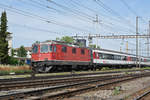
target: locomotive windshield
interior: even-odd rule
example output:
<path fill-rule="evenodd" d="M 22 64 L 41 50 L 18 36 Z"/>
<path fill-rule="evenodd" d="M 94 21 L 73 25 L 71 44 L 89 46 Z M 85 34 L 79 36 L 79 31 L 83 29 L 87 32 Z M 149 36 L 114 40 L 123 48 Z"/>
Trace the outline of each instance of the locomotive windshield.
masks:
<path fill-rule="evenodd" d="M 42 52 L 40 53 L 47 53 L 48 51 L 48 45 L 44 44 L 45 45 L 41 45 L 40 51 Z"/>
<path fill-rule="evenodd" d="M 32 53 L 37 53 L 38 51 L 38 46 L 36 45 L 34 45 L 32 49 Z"/>

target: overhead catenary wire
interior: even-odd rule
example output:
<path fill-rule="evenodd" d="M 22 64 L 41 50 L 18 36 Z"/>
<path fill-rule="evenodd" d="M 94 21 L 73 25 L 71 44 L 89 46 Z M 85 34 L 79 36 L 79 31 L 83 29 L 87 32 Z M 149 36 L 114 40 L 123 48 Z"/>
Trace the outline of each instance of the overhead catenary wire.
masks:
<path fill-rule="evenodd" d="M 33 0 L 30 1 L 37 4 L 39 4 L 40 6 L 47 7 L 43 5 L 41 5 L 43 4 Z M 112 29 L 114 29 L 113 27 Z M 86 20 L 86 22 L 87 22 L 87 21 Z M 108 22 L 108 24 L 109 24 L 109 23 Z M 107 26 L 108 26 L 108 25 L 107 24 Z M 107 27 L 106 26 L 106 28 L 107 28 Z"/>
<path fill-rule="evenodd" d="M 32 13 L 18 9 L 11 6 L 6 5 L 2 4 L 0 4 L 0 6 L 13 12 L 26 16 L 26 17 L 35 18 L 39 20 L 43 21 L 47 23 L 54 24 L 62 27 L 69 28 L 80 31 L 84 31 L 87 32 L 87 30 L 72 26 L 73 25 L 68 25 L 63 23 L 52 20 L 50 20 L 46 18 L 40 16 L 33 13 Z"/>
<path fill-rule="evenodd" d="M 31 5 L 37 8 L 45 9 L 45 7 L 35 4 L 27 2 L 27 0 L 26 1 L 22 0 L 16 0 L 19 2 L 24 4 Z M 51 14 L 53 11 L 53 13 L 57 12 L 52 9 L 48 9 L 48 8 L 46 9 L 51 11 Z"/>
<path fill-rule="evenodd" d="M 102 13 L 98 13 L 99 12 L 93 9 L 86 6 L 84 5 L 83 4 L 78 2 L 78 0 L 71 0 L 72 3 L 71 4 L 76 4 L 74 5 L 76 8 L 81 7 L 83 8 L 86 9 L 94 13 L 99 15 L 100 14 L 101 16 L 104 16 L 106 18 L 106 15 L 103 15 Z M 114 24 L 112 22 L 107 22 L 105 20 L 102 20 L 103 23 L 99 23 L 99 24 L 105 24 L 106 25 L 107 24 L 107 26 L 109 25 L 109 27 L 112 27 L 112 29 L 114 29 L 113 27 L 115 27 L 116 26 L 117 27 L 117 26 L 119 27 L 119 25 L 118 24 Z M 114 19 L 115 18 L 109 17 L 109 19 L 115 20 L 116 21 L 116 23 L 121 23 L 122 24 L 123 23 L 117 20 L 117 19 Z M 128 28 L 125 27 L 125 25 L 121 26 L 120 27 L 125 30 L 128 30 Z M 132 32 L 134 32 L 133 30 Z M 112 27 L 112 26 L 114 26 Z M 76 5 L 76 6 L 75 5 Z M 131 33 L 131 32 L 130 33 Z"/>
<path fill-rule="evenodd" d="M 39 7 L 42 8 L 40 7 L 48 9 L 49 7 L 49 5 L 46 5 L 41 2 L 38 0 L 39 1 L 35 0 L 37 1 L 33 0 L 30 0 L 31 3 L 27 2 L 29 3 L 27 4 L 31 5 L 35 7 L 36 4 L 36 7 Z M 83 21 L 87 23 L 87 22 L 89 23 L 93 22 L 85 19 L 85 18 L 82 17 L 81 19 L 76 13 L 75 18 L 77 18 L 81 20 L 79 21 Z M 68 15 L 66 15 L 66 14 L 64 11 L 60 10 L 56 9 L 58 8 L 53 8 L 58 11 L 56 12 L 60 14 L 68 17 Z M 49 9 L 48 12 L 49 13 L 50 13 Z M 20 1 L 23 2 L 23 1 L 23 0 Z M 24 1 L 25 3 L 28 3 L 26 2 Z M 17 0 L 19 1 L 21 0 Z M 32 3 L 33 3 L 33 4 L 32 5 Z M 51 13 L 51 15 L 52 15 L 52 14 Z"/>
<path fill-rule="evenodd" d="M 135 27 L 132 23 L 131 25 L 131 22 L 127 19 L 123 17 L 118 13 L 115 11 L 110 7 L 100 0 L 94 0 L 96 3 L 108 12 L 115 15 L 116 16 L 121 20 L 123 20 L 129 23 L 125 23 L 130 27 L 132 27 L 132 33 L 133 31 L 135 34 L 135 30 L 133 30 Z M 142 33 L 144 32 L 140 32 L 138 33 Z M 140 18 L 142 18 L 141 16 Z"/>
<path fill-rule="evenodd" d="M 65 6 L 55 2 L 56 1 L 49 0 L 45 0 L 48 1 L 50 3 L 51 3 L 65 10 L 70 12 L 81 16 L 90 20 L 93 20 L 94 18 L 94 17 L 88 14 L 87 14 L 84 12 L 79 11 L 74 9 L 74 10 L 71 9 Z"/>
<path fill-rule="evenodd" d="M 21 24 L 14 23 L 9 21 L 9 24 L 11 24 L 15 25 L 16 28 L 16 26 L 20 27 L 33 30 L 35 31 L 39 31 L 48 33 L 52 34 L 53 33 L 60 35 L 62 35 L 65 34 L 63 35 L 69 34 L 71 33 L 64 33 L 60 32 L 62 33 L 54 31 L 46 29 L 34 27 L 30 26 L 26 24 L 23 25 Z M 16 12 L 16 13 L 20 14 L 24 15 L 21 13 Z M 0 8 L 3 9 L 1 6 Z M 24 16 L 26 16 L 25 14 Z M 14 12 L 15 12 L 15 11 L 14 10 Z M 27 16 L 28 16 L 28 15 L 27 14 Z"/>
<path fill-rule="evenodd" d="M 112 17 L 102 14 L 102 12 L 99 13 L 99 11 L 97 11 L 91 8 L 84 5 L 78 2 L 80 1 L 76 0 L 69 0 L 72 2 L 78 6 L 79 6 L 88 10 L 94 13 L 102 16 L 107 17 L 110 19 L 120 22 L 118 19 L 114 18 L 111 16 Z"/>
<path fill-rule="evenodd" d="M 123 17 L 118 13 L 104 3 L 100 0 L 94 0 L 98 5 L 108 12 L 114 15 L 120 19 L 121 20 L 123 20 L 129 23 L 124 23 L 126 24 L 130 27 L 134 27 L 132 28 L 136 27 L 132 24 L 131 23 L 131 22 Z"/>
<path fill-rule="evenodd" d="M 59 32 L 56 32 L 51 30 L 45 29 L 34 27 L 24 24 L 24 25 L 11 22 L 8 23 L 11 24 L 15 25 L 16 28 L 16 26 L 20 27 L 33 30 L 36 31 L 46 32 L 47 33 L 54 34 L 63 35 Z M 62 33 L 65 34 L 70 34 L 68 33 Z"/>
<path fill-rule="evenodd" d="M 43 4 L 39 2 L 36 0 L 37 1 L 33 0 L 30 0 L 30 2 L 32 2 L 42 7 L 53 10 L 59 13 L 66 13 L 62 11 L 55 8 L 51 7 L 48 5 Z"/>
<path fill-rule="evenodd" d="M 25 14 L 21 13 L 18 14 L 26 15 L 27 17 L 33 17 L 33 18 L 37 15 L 31 16 L 34 15 L 30 13 L 29 15 L 27 14 L 26 13 L 28 12 L 25 12 Z M 44 18 L 40 17 L 40 20 L 44 21 L 48 22 L 50 21 L 44 20 L 42 19 Z M 107 29 L 109 27 L 111 27 L 107 25 Z M 15 13 L 19 13 L 17 12 L 15 11 Z M 22 10 L 18 10 L 21 11 L 22 13 Z M 13 8 L 15 7 L 10 7 Z M 19 9 L 14 9 L 17 10 Z M 9 10 L 10 10 L 10 9 L 9 8 Z M 12 9 L 11 10 L 12 12 Z M 106 26 L 106 25 L 105 24 L 105 26 Z"/>
<path fill-rule="evenodd" d="M 139 14 L 129 6 L 125 0 L 120 0 L 128 9 L 128 10 L 134 14 L 135 16 L 139 16 Z M 139 17 L 146 25 L 147 23 L 142 17 Z"/>
<path fill-rule="evenodd" d="M 71 14 L 81 21 L 88 22 L 90 21 L 85 19 L 87 17 L 79 16 L 79 14 L 73 13 Z M 34 0 L 35 1 L 32 0 L 32 2 L 44 7 L 49 8 L 48 4 L 47 6 L 41 3 L 40 1 L 38 2 Z M 65 16 L 68 16 L 65 11 L 59 10 L 56 8 L 54 9 L 58 10 L 58 13 Z M 92 22 L 90 22 L 90 23 L 91 23 Z"/>
<path fill-rule="evenodd" d="M 129 32 L 131 30 L 127 31 L 128 29 L 126 27 L 124 27 L 125 25 L 124 26 L 118 26 L 118 24 L 114 24 L 112 22 L 106 22 L 105 20 L 102 20 L 101 22 L 98 23 L 102 27 L 102 25 L 107 27 L 104 27 L 108 29 L 108 28 L 112 30 L 114 30 L 115 29 L 115 27 L 121 27 L 121 28 L 117 29 L 117 31 L 122 30 L 123 31 L 124 30 L 124 32 L 128 32 L 128 33 L 131 33 L 131 32 Z M 71 2 L 67 3 L 67 1 L 62 1 L 69 6 L 72 5 L 75 8 L 79 10 L 79 7 L 81 7 L 87 10 L 90 10 L 91 12 L 98 13 L 99 14 L 97 11 L 93 10 L 92 8 L 87 7 L 81 3 L 78 3 L 78 0 L 75 0 L 75 1 L 74 0 L 71 0 Z M 112 17 L 110 17 L 110 20 Z M 120 21 L 117 21 L 117 22 L 120 22 Z M 120 31 L 121 33 L 123 33 Z M 72 8 L 71 8 L 72 9 Z M 101 14 L 100 14 L 101 15 Z M 105 17 L 106 18 L 106 17 Z M 94 19 L 93 20 L 94 20 Z M 122 24 L 122 23 L 121 23 Z M 132 33 L 133 33 L 133 32 Z"/>

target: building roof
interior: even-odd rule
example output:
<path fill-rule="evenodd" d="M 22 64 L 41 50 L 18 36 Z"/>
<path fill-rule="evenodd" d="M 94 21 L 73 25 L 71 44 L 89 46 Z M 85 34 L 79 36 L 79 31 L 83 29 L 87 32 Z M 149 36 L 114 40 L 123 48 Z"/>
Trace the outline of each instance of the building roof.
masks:
<path fill-rule="evenodd" d="M 32 49 L 32 47 L 24 47 L 26 51 L 31 51 Z"/>
<path fill-rule="evenodd" d="M 31 51 L 32 49 L 32 47 L 24 47 L 26 51 Z M 15 50 L 18 50 L 20 48 L 15 48 Z"/>

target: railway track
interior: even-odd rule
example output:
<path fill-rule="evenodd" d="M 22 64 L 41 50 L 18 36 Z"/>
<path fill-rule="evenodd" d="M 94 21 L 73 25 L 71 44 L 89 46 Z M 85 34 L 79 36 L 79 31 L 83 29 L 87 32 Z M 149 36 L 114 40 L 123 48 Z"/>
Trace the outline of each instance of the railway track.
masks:
<path fill-rule="evenodd" d="M 131 95 L 126 99 L 124 100 L 150 100 L 150 85 L 136 92 Z"/>
<path fill-rule="evenodd" d="M 100 79 L 104 81 L 104 79 L 106 80 L 113 79 L 111 78 L 116 77 L 120 78 L 123 76 L 121 75 L 122 76 L 118 75 L 109 75 L 105 76 L 96 76 L 88 77 L 90 76 L 84 77 L 73 77 L 69 78 L 57 79 L 48 79 L 36 80 L 28 81 L 30 80 L 25 81 L 9 82 L 4 82 L 0 83 L 0 90 L 3 91 L 1 90 L 5 90 L 9 91 L 7 90 L 18 89 L 27 88 L 42 87 L 51 86 L 58 85 L 67 84 L 65 83 L 70 84 L 76 82 L 82 82 L 87 81 L 100 80 Z"/>
<path fill-rule="evenodd" d="M 33 77 L 18 78 L 11 78 L 5 79 L 6 78 L 2 79 L 4 78 L 0 79 L 0 82 L 9 82 L 18 81 L 31 80 L 44 79 L 48 79 L 48 78 L 52 79 L 59 78 L 64 78 L 75 77 L 82 76 L 93 75 L 106 74 L 121 73 L 130 72 L 145 71 L 150 71 L 150 69 L 147 69 L 143 70 L 133 70 L 119 71 L 112 71 L 100 72 L 88 73 L 74 74 L 61 75 L 57 75 L 47 76 L 49 75 L 43 76 L 37 76 L 33 78 Z M 45 74 L 40 74 L 43 75 Z M 10 75 L 13 76 L 15 75 Z M 26 73 L 25 75 L 27 75 Z"/>
<path fill-rule="evenodd" d="M 138 78 L 143 77 L 150 76 L 150 73 L 145 73 L 143 74 L 135 74 L 123 76 L 118 77 L 118 76 L 113 77 L 108 79 L 105 78 L 105 79 L 88 80 L 88 81 L 79 82 L 68 84 L 61 85 L 49 87 L 44 88 L 40 89 L 33 90 L 21 92 L 13 93 L 5 95 L 1 95 L 0 98 L 2 100 L 9 100 L 11 97 L 11 100 L 21 99 L 34 100 L 47 99 L 45 98 L 54 99 L 63 98 L 74 95 L 88 91 L 89 91 L 101 88 L 103 87 L 103 88 L 107 86 L 111 86 L 115 84 L 119 84 L 119 83 L 132 80 Z M 108 80 L 109 81 L 104 81 L 104 80 Z"/>
<path fill-rule="evenodd" d="M 150 100 L 150 90 L 148 91 L 147 91 L 142 94 L 133 100 Z"/>
<path fill-rule="evenodd" d="M 108 76 L 104 75 L 106 76 L 84 76 L 76 77 L 72 77 L 56 79 L 42 79 L 32 80 L 20 81 L 2 82 L 0 84 L 0 88 L 1 92 L 3 90 L 8 90 L 6 91 L 14 89 L 31 88 L 33 88 L 38 86 L 39 87 L 43 87 L 50 86 L 59 85 L 67 83 L 69 84 L 74 82 L 87 81 L 92 80 L 90 81 L 100 79 L 106 79 L 106 80 L 115 76 L 118 76 L 116 75 L 106 75 Z M 121 75 L 120 73 L 119 75 Z"/>

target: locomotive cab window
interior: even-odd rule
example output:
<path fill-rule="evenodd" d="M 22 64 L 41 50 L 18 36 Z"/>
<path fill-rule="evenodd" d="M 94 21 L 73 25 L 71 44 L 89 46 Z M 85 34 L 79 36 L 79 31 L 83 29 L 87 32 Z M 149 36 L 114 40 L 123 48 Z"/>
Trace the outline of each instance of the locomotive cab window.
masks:
<path fill-rule="evenodd" d="M 50 52 L 54 51 L 53 50 L 53 46 L 51 44 L 49 47 Z"/>
<path fill-rule="evenodd" d="M 62 52 L 65 52 L 66 54 L 67 50 L 67 47 L 63 46 L 62 48 Z"/>
<path fill-rule="evenodd" d="M 38 46 L 36 45 L 34 45 L 32 49 L 32 53 L 37 53 L 38 51 Z"/>
<path fill-rule="evenodd" d="M 48 51 L 48 45 L 41 45 L 41 48 L 40 49 L 41 53 L 47 53 Z"/>
<path fill-rule="evenodd" d="M 81 49 L 81 54 L 84 55 L 85 54 L 85 50 L 83 49 Z"/>
<path fill-rule="evenodd" d="M 57 48 L 56 49 L 56 45 L 54 45 L 54 52 L 56 52 Z"/>
<path fill-rule="evenodd" d="M 72 53 L 76 54 L 76 48 L 72 48 Z"/>

